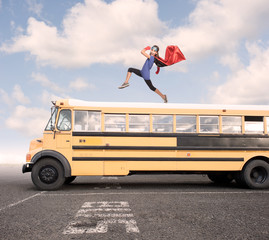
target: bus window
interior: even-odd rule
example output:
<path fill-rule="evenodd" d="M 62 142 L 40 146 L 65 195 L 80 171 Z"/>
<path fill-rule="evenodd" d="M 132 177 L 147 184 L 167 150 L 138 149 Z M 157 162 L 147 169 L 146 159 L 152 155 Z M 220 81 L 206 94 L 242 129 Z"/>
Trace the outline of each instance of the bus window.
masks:
<path fill-rule="evenodd" d="M 245 133 L 263 133 L 264 129 L 263 118 L 262 116 L 245 116 Z"/>
<path fill-rule="evenodd" d="M 88 119 L 87 115 L 87 111 L 75 111 L 74 118 L 74 130 L 77 131 L 86 131 L 87 129 L 88 124 L 87 119 Z"/>
<path fill-rule="evenodd" d="M 241 116 L 223 116 L 222 119 L 222 129 L 223 133 L 241 133 L 242 131 L 242 120 Z"/>
<path fill-rule="evenodd" d="M 173 132 L 173 116 L 171 115 L 152 115 L 153 123 L 153 132 Z"/>
<path fill-rule="evenodd" d="M 200 132 L 203 133 L 218 133 L 219 131 L 219 121 L 218 116 L 200 116 Z"/>
<path fill-rule="evenodd" d="M 74 130 L 77 131 L 101 131 L 101 114 L 100 112 L 88 111 L 75 111 L 75 115 L 74 119 L 75 123 Z"/>
<path fill-rule="evenodd" d="M 179 132 L 192 133 L 196 132 L 196 116 L 177 115 L 176 118 L 176 132 Z"/>
<path fill-rule="evenodd" d="M 122 132 L 126 131 L 126 115 L 124 114 L 105 114 L 105 131 L 112 132 Z"/>
<path fill-rule="evenodd" d="M 149 132 L 150 128 L 150 119 L 149 115 L 129 115 L 129 131 L 132 132 Z"/>
<path fill-rule="evenodd" d="M 61 112 L 60 112 L 58 121 L 57 126 L 58 130 L 63 131 L 70 131 L 71 129 L 71 111 L 69 110 L 61 110 Z"/>
<path fill-rule="evenodd" d="M 101 112 L 96 112 L 88 111 L 88 130 L 91 131 L 101 131 Z"/>
<path fill-rule="evenodd" d="M 56 115 L 57 117 L 58 108 L 53 107 L 51 110 L 51 117 L 45 129 L 45 131 L 53 131 L 55 129 Z"/>

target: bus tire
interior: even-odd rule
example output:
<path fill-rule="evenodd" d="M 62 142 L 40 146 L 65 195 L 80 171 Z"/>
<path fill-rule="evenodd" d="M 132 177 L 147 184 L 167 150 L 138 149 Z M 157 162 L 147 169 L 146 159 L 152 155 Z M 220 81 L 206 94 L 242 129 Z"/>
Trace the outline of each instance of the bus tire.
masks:
<path fill-rule="evenodd" d="M 213 182 L 217 184 L 228 184 L 233 181 L 234 178 L 232 174 L 228 172 L 211 172 L 207 174 L 209 179 Z"/>
<path fill-rule="evenodd" d="M 72 176 L 70 177 L 66 177 L 65 180 L 64 184 L 70 184 L 72 182 L 76 179 L 76 176 Z"/>
<path fill-rule="evenodd" d="M 32 175 L 31 173 L 32 180 L 36 187 L 41 190 L 56 190 L 60 188 L 63 184 L 65 182 L 64 171 L 63 167 L 60 162 L 54 159 L 50 158 L 44 158 L 35 163 L 32 170 Z"/>
<path fill-rule="evenodd" d="M 266 161 L 260 160 L 253 160 L 246 165 L 242 171 L 241 175 L 247 187 L 254 189 L 262 189 L 269 188 L 269 165 Z"/>

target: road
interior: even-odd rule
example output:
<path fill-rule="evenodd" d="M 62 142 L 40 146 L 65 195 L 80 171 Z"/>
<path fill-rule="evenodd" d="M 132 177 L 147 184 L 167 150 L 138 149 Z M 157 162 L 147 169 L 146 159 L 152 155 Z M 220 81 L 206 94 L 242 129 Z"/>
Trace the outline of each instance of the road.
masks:
<path fill-rule="evenodd" d="M 233 183 L 228 186 L 217 186 L 210 182 L 207 177 L 196 175 L 153 175 L 149 176 L 143 175 L 138 175 L 123 177 L 78 177 L 72 184 L 64 186 L 61 190 L 49 192 L 36 190 L 31 181 L 31 173 L 21 174 L 21 166 L 6 166 L 0 165 L 0 189 L 1 193 L 0 210 L 0 239 L 10 240 L 25 239 L 48 239 L 52 240 L 71 239 L 131 239 L 135 240 L 145 239 L 149 240 L 172 239 L 269 239 L 269 190 L 258 190 L 241 189 Z"/>

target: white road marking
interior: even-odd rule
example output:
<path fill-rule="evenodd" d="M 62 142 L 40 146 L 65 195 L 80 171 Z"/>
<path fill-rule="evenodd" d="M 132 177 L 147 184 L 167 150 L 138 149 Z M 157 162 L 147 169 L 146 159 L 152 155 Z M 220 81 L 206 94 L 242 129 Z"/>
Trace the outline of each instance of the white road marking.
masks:
<path fill-rule="evenodd" d="M 26 198 L 15 203 L 10 204 L 0 209 L 0 211 L 1 211 L 11 208 L 20 204 L 26 201 L 36 197 L 39 196 L 45 192 L 44 190 L 43 192 L 41 192 L 39 193 Z"/>
<path fill-rule="evenodd" d="M 102 180 L 118 180 L 118 177 L 107 177 L 105 176 L 100 179 Z"/>
<path fill-rule="evenodd" d="M 97 208 L 93 209 L 87 209 L 87 211 L 96 212 L 101 212 L 99 211 L 104 212 L 115 211 L 113 212 L 122 211 L 131 211 L 131 209 L 129 208 Z"/>
<path fill-rule="evenodd" d="M 132 214 L 126 214 L 120 213 L 121 214 L 116 214 L 112 213 L 114 214 L 108 213 L 110 214 L 102 214 L 96 213 L 92 214 L 87 212 L 89 211 L 81 209 L 80 209 L 76 215 L 76 217 L 92 217 L 109 218 L 116 218 L 120 217 L 125 218 L 134 217 L 134 215 Z"/>
<path fill-rule="evenodd" d="M 76 221 L 71 221 L 65 229 L 64 228 L 63 234 L 79 234 L 102 233 L 106 233 L 108 230 L 108 225 L 123 224 L 125 227 L 127 233 L 140 233 L 135 220 L 133 219 L 134 215 L 131 213 L 127 214 L 121 212 L 130 211 L 132 210 L 129 207 L 129 202 L 119 201 L 117 202 L 85 202 L 75 216 Z M 108 211 L 118 212 L 116 213 L 105 213 Z M 93 212 L 102 212 L 100 213 L 91 213 Z"/>
<path fill-rule="evenodd" d="M 253 190 L 255 191 L 237 192 L 114 192 L 106 193 L 108 192 L 89 193 L 66 193 L 62 194 L 54 193 L 44 194 L 41 196 L 89 196 L 108 195 L 192 195 L 197 194 L 201 195 L 208 194 L 257 194 L 269 194 L 269 191 L 257 191 Z"/>
<path fill-rule="evenodd" d="M 103 202 L 105 201 L 101 202 L 101 201 L 99 202 L 85 202 L 82 206 L 82 208 L 100 207 L 102 208 L 117 207 L 129 208 L 129 204 L 130 203 L 121 201 L 115 202 L 116 201 L 112 202 Z"/>

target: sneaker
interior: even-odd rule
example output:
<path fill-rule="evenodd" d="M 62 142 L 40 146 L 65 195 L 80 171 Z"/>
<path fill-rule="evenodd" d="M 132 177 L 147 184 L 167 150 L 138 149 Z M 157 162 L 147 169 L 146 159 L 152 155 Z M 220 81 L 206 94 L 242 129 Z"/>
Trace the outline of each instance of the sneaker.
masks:
<path fill-rule="evenodd" d="M 129 83 L 124 83 L 119 87 L 117 88 L 121 89 L 125 88 L 129 86 Z"/>
<path fill-rule="evenodd" d="M 164 103 L 168 103 L 168 100 L 166 95 L 164 95 Z"/>

